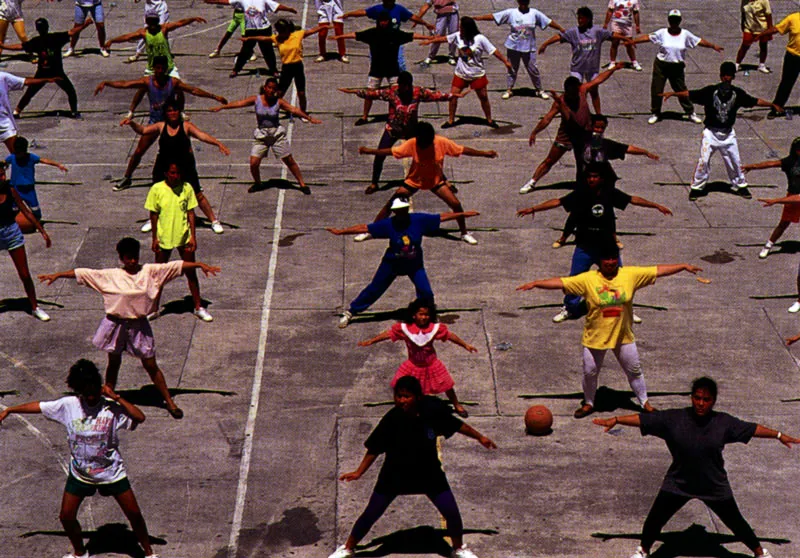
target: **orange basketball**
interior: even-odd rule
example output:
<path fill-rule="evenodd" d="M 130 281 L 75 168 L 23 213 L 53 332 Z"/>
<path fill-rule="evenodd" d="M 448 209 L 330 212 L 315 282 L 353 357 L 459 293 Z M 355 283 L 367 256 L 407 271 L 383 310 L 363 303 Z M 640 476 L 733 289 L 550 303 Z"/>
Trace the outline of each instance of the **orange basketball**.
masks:
<path fill-rule="evenodd" d="M 529 408 L 525 415 L 526 433 L 534 435 L 539 435 L 548 434 L 551 430 L 553 419 L 551 411 L 546 407 L 542 405 L 536 405 Z"/>

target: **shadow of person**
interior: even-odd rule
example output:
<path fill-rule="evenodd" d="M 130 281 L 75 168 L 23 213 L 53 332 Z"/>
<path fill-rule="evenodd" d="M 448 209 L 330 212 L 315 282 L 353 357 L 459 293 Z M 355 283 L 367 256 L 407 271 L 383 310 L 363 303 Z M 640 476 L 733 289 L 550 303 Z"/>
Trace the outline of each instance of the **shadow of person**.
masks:
<path fill-rule="evenodd" d="M 86 548 L 91 556 L 111 553 L 129 556 L 133 558 L 144 558 L 145 554 L 132 530 L 127 525 L 120 523 L 111 523 L 101 526 L 93 531 L 83 531 L 83 538 L 87 539 Z M 66 533 L 62 531 L 32 531 L 21 535 L 22 539 L 40 535 L 66 537 Z M 150 535 L 149 540 L 152 545 L 163 546 L 167 544 L 167 540 Z"/>
<path fill-rule="evenodd" d="M 633 401 L 634 393 L 628 390 L 622 391 L 604 386 L 600 386 L 597 390 L 595 398 L 595 405 L 594 407 L 596 412 L 613 412 L 620 409 L 629 410 L 636 412 L 641 411 L 641 407 Z M 582 400 L 584 396 L 582 392 L 569 392 L 565 393 L 556 393 L 526 394 L 517 396 L 523 399 L 567 399 Z M 656 391 L 647 393 L 650 398 L 662 396 L 689 396 L 690 392 L 668 391 Z"/>
<path fill-rule="evenodd" d="M 368 543 L 359 545 L 356 550 L 356 556 L 364 558 L 369 557 L 381 557 L 396 554 L 409 554 L 450 556 L 453 548 L 443 539 L 447 534 L 446 529 L 436 529 L 430 526 L 419 526 L 413 528 L 396 531 L 388 535 L 372 539 Z M 495 530 L 487 529 L 465 529 L 463 534 L 478 534 L 493 535 L 499 533 Z"/>
<path fill-rule="evenodd" d="M 161 395 L 154 384 L 146 384 L 137 389 L 117 390 L 117 393 L 129 402 L 137 406 L 152 407 L 166 409 L 166 405 Z M 170 388 L 168 391 L 173 398 L 184 395 L 211 394 L 220 395 L 226 397 L 233 396 L 237 392 L 213 389 L 193 388 Z"/>
<path fill-rule="evenodd" d="M 0 300 L 0 314 L 8 312 L 23 312 L 31 315 L 31 306 L 29 300 L 25 297 L 20 297 L 18 298 L 8 298 Z M 63 305 L 49 301 L 44 301 L 37 298 L 38 304 L 43 304 L 59 308 L 64 308 Z"/>
<path fill-rule="evenodd" d="M 653 558 L 704 557 L 715 558 L 752 558 L 750 553 L 745 554 L 731 551 L 724 547 L 725 544 L 740 543 L 739 539 L 730 534 L 710 533 L 704 525 L 692 524 L 686 530 L 661 533 L 658 541 L 664 543 L 649 555 Z M 590 536 L 606 541 L 613 539 L 629 539 L 637 541 L 641 539 L 641 533 L 594 533 Z M 779 538 L 761 538 L 762 543 L 768 543 L 778 545 L 791 543 L 789 539 Z"/>
<path fill-rule="evenodd" d="M 271 189 L 290 190 L 294 190 L 306 193 L 300 186 L 288 180 L 280 178 L 271 178 L 258 184 L 254 184 L 248 188 L 248 193 L 254 193 Z"/>
<path fill-rule="evenodd" d="M 191 314 L 194 310 L 194 303 L 191 295 L 187 295 L 181 299 L 173 300 L 163 304 L 159 312 L 159 316 L 161 317 L 168 314 Z M 201 306 L 206 309 L 211 305 L 210 301 L 201 298 Z"/>

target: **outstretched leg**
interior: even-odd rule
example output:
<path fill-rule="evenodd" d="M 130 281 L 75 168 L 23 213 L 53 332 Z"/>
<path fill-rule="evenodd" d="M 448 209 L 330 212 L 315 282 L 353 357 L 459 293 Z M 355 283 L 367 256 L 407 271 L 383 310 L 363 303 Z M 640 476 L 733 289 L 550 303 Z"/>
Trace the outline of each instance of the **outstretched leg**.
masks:
<path fill-rule="evenodd" d="M 146 523 L 132 489 L 129 489 L 124 492 L 114 496 L 116 500 L 126 517 L 128 519 L 135 534 L 146 555 L 149 556 L 153 554 L 153 550 L 150 541 Z"/>
<path fill-rule="evenodd" d="M 155 357 L 141 359 L 142 364 L 159 392 L 166 403 L 167 409 L 174 416 L 179 409 L 169 392 L 164 376 L 157 364 Z M 182 416 L 182 412 L 180 412 L 181 418 Z"/>

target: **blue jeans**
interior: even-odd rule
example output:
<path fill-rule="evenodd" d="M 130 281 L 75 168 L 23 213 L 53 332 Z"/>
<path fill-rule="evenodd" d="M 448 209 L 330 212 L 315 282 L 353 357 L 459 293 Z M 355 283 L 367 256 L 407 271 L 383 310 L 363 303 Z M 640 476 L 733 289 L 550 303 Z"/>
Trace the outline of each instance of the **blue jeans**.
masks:
<path fill-rule="evenodd" d="M 597 249 L 586 246 L 576 245 L 572 258 L 570 274 L 571 277 L 590 270 L 593 264 L 600 265 L 600 254 Z M 588 310 L 585 300 L 581 296 L 575 295 L 565 295 L 564 300 L 564 305 L 568 313 L 570 319 L 577 319 L 587 314 Z M 620 255 L 619 264 L 622 267 L 622 259 Z"/>
<path fill-rule="evenodd" d="M 387 260 L 383 259 L 372 280 L 351 303 L 349 310 L 353 315 L 364 311 L 377 301 L 391 285 L 398 276 L 408 276 L 415 286 L 417 298 L 430 303 L 434 303 L 434 295 L 422 262 L 411 262 Z"/>

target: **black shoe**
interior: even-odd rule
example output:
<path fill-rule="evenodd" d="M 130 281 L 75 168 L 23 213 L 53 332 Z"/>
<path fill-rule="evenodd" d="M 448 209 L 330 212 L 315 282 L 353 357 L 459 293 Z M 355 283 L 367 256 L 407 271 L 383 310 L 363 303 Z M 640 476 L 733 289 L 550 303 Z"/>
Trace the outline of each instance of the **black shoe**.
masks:
<path fill-rule="evenodd" d="M 132 181 L 131 178 L 126 176 L 117 184 L 111 189 L 114 191 L 120 191 L 124 190 L 128 188 L 132 185 Z"/>
<path fill-rule="evenodd" d="M 688 196 L 689 201 L 695 201 L 699 198 L 700 194 L 700 192 L 696 190 L 692 189 L 690 189 L 689 198 Z"/>
<path fill-rule="evenodd" d="M 495 129 L 499 128 L 499 125 L 493 120 L 491 121 L 487 121 L 487 126 L 493 129 Z"/>
<path fill-rule="evenodd" d="M 368 124 L 368 119 L 364 118 L 360 118 L 355 121 L 354 126 L 360 126 Z"/>
<path fill-rule="evenodd" d="M 441 127 L 443 129 L 447 129 L 455 126 L 455 123 L 453 122 L 448 122 L 450 121 L 443 123 Z"/>
<path fill-rule="evenodd" d="M 311 189 L 307 186 L 303 187 L 300 187 L 299 190 L 305 195 L 311 195 Z"/>
<path fill-rule="evenodd" d="M 745 199 L 752 199 L 752 195 L 748 188 L 749 187 L 740 187 L 739 189 L 735 191 L 736 194 L 744 198 Z"/>
<path fill-rule="evenodd" d="M 767 114 L 767 119 L 771 120 L 777 118 L 781 118 L 786 117 L 786 112 L 784 111 L 780 111 L 780 112 L 773 109 Z"/>

